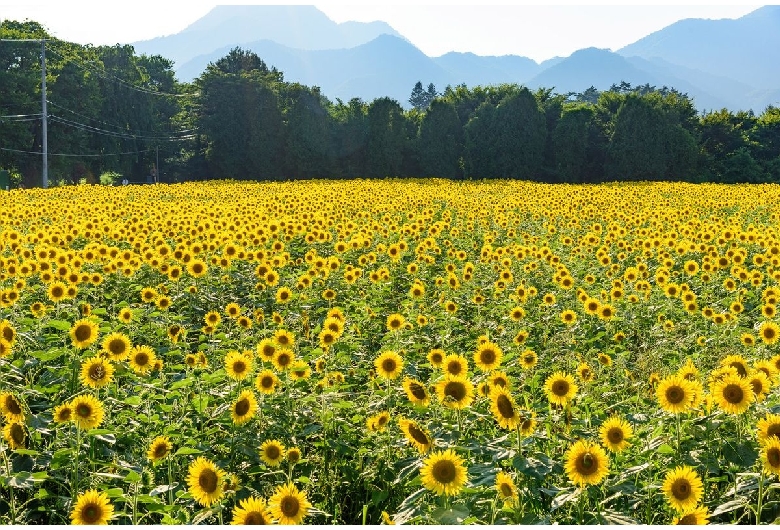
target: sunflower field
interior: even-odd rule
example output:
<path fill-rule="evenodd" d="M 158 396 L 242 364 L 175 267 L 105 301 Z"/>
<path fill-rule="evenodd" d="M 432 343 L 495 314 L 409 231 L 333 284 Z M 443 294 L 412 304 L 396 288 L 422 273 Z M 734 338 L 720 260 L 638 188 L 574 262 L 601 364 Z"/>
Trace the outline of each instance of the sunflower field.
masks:
<path fill-rule="evenodd" d="M 80 186 L 0 192 L 0 524 L 403 524 L 567 524 L 780 523 L 780 186 L 635 183 L 577 186 L 508 181 L 385 180 L 271 183 L 215 182 L 123 187 Z"/>

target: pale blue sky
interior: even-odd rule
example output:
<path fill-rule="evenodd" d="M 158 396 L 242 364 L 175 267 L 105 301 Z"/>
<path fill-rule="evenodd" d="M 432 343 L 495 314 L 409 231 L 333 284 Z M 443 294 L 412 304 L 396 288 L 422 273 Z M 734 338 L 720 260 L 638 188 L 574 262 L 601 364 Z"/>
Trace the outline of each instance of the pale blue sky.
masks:
<path fill-rule="evenodd" d="M 450 51 L 469 51 L 481 55 L 521 55 L 540 61 L 556 56 L 567 56 L 579 49 L 592 46 L 616 50 L 683 18 L 738 18 L 759 7 L 739 5 L 637 5 L 633 4 L 595 5 L 572 3 L 565 5 L 541 5 L 510 3 L 489 6 L 461 3 L 429 3 L 423 6 L 402 1 L 391 3 L 366 3 L 351 5 L 341 2 L 328 2 L 315 5 L 336 22 L 384 20 L 429 56 L 438 56 Z M 43 23 L 57 38 L 96 45 L 133 42 L 176 33 L 207 13 L 216 4 L 197 0 L 186 2 L 118 2 L 107 0 L 101 2 L 29 0 L 25 3 L 0 5 L 0 19 L 31 19 Z M 230 1 L 231 4 L 256 4 L 261 2 Z M 272 2 L 276 4 L 294 4 L 298 2 Z"/>

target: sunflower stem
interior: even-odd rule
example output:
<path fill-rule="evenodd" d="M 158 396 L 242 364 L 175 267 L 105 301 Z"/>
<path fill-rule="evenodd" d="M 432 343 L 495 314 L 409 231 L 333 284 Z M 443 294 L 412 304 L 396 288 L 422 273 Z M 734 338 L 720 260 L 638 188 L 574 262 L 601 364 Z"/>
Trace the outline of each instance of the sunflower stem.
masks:
<path fill-rule="evenodd" d="M 756 525 L 761 525 L 761 517 L 763 505 L 764 483 L 764 471 L 763 466 L 759 475 L 758 492 L 757 506 L 756 513 Z"/>
<path fill-rule="evenodd" d="M 81 429 L 77 424 L 76 429 L 76 441 L 74 459 L 74 472 L 72 488 L 71 487 L 72 492 L 71 495 L 73 499 L 76 499 L 78 495 L 79 475 L 79 456 L 81 445 Z"/>
<path fill-rule="evenodd" d="M 174 503 L 173 498 L 173 488 L 172 473 L 171 460 L 170 456 L 167 460 L 168 482 L 168 504 L 172 507 Z"/>
<path fill-rule="evenodd" d="M 11 513 L 11 519 L 10 524 L 15 526 L 16 522 L 16 508 L 14 492 L 13 488 L 9 486 L 8 490 L 9 490 Z M 11 476 L 11 470 L 8 458 L 4 448 L 2 451 L 6 472 L 6 476 L 10 478 Z"/>

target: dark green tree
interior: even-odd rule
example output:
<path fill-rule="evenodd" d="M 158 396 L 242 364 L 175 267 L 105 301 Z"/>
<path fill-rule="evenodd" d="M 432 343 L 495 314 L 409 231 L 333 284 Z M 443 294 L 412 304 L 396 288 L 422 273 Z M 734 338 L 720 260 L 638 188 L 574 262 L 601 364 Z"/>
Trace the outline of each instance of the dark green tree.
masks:
<path fill-rule="evenodd" d="M 281 102 L 285 127 L 285 142 L 284 146 L 285 174 L 288 178 L 299 179 L 321 178 L 330 175 L 333 159 L 332 144 L 330 136 L 332 129 L 330 115 L 327 108 L 329 104 L 316 87 L 311 88 L 295 83 L 281 86 Z"/>
<path fill-rule="evenodd" d="M 366 176 L 367 161 L 368 125 L 368 106 L 360 98 L 353 98 L 347 104 L 338 99 L 336 104 L 331 108 L 333 133 L 332 139 L 335 162 L 334 176 L 341 178 L 354 178 Z"/>
<path fill-rule="evenodd" d="M 463 133 L 457 113 L 453 104 L 444 100 L 434 100 L 423 118 L 420 126 L 419 141 L 420 162 L 423 176 L 434 176 L 452 179 L 459 178 L 462 174 L 459 164 L 463 148 Z"/>
<path fill-rule="evenodd" d="M 408 101 L 412 106 L 415 109 L 421 112 L 427 110 L 431 103 L 438 95 L 434 84 L 430 83 L 427 88 L 427 90 L 423 88 L 422 81 L 417 81 L 411 93 L 411 95 Z"/>
<path fill-rule="evenodd" d="M 366 168 L 366 174 L 370 177 L 380 178 L 397 176 L 401 176 L 404 160 L 404 152 L 407 147 L 408 135 L 404 113 L 399 103 L 392 99 L 386 97 L 374 100 L 369 106 L 367 116 L 368 133 L 367 138 L 367 158 L 369 162 Z"/>

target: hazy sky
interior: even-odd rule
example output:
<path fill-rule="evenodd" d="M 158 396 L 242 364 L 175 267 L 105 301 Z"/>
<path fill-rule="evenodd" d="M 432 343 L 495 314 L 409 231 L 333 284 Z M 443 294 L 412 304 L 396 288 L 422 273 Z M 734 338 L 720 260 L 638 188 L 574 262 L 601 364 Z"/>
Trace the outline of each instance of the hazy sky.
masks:
<path fill-rule="evenodd" d="M 637 5 L 633 4 L 593 5 L 574 3 L 567 5 L 540 5 L 509 3 L 489 6 L 461 3 L 427 3 L 423 6 L 404 1 L 392 3 L 349 5 L 338 1 L 315 5 L 336 22 L 384 20 L 429 56 L 438 56 L 450 51 L 469 51 L 481 55 L 521 55 L 540 61 L 556 56 L 567 56 L 579 49 L 592 46 L 616 50 L 683 18 L 738 18 L 761 6 L 713 5 Z M 26 3 L 0 5 L 0 19 L 34 20 L 43 24 L 54 35 L 60 39 L 95 45 L 125 43 L 176 33 L 207 13 L 216 4 L 195 0 L 188 2 L 105 1 L 99 2 L 30 0 Z M 230 4 L 255 4 L 263 2 L 234 1 Z M 277 4 L 294 4 L 298 2 L 267 2 Z"/>

